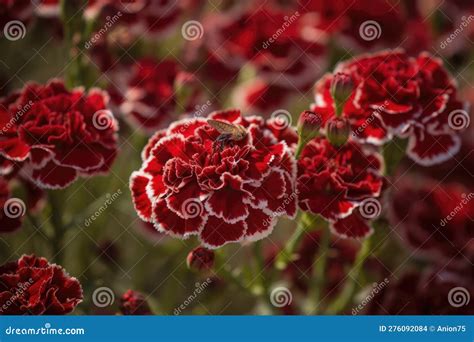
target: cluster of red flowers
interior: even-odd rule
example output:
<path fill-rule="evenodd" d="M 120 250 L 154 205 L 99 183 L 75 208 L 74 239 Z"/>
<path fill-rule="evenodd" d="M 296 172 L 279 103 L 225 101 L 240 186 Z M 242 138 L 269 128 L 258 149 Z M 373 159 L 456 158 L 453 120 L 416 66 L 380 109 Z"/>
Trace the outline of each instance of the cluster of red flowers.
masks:
<path fill-rule="evenodd" d="M 77 279 L 69 276 L 61 267 L 54 264 L 50 264 L 45 258 L 24 255 L 18 261 L 8 263 L 0 267 L 0 314 L 29 315 L 55 315 L 66 314 L 70 312 L 82 301 L 83 297 L 81 285 Z"/>

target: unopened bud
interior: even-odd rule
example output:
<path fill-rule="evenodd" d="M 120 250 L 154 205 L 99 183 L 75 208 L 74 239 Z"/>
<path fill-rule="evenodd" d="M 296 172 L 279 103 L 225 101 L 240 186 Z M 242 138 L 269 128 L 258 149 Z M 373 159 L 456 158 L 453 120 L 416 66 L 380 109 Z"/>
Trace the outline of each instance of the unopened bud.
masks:
<path fill-rule="evenodd" d="M 139 292 L 131 290 L 127 290 L 120 299 L 120 306 L 119 304 L 120 312 L 124 315 L 151 315 L 153 314 L 146 299 L 144 295 Z"/>
<path fill-rule="evenodd" d="M 334 118 L 329 121 L 328 122 L 326 127 L 328 140 L 330 141 L 332 145 L 338 147 L 344 145 L 347 141 L 349 136 L 350 130 L 350 126 L 348 121 L 344 118 Z"/>
<path fill-rule="evenodd" d="M 213 251 L 203 247 L 197 247 L 188 254 L 186 262 L 189 269 L 198 271 L 211 269 L 213 267 L 214 263 L 215 256 Z"/>
<path fill-rule="evenodd" d="M 301 138 L 307 141 L 317 136 L 321 127 L 322 120 L 320 115 L 308 110 L 304 110 L 300 115 L 298 122 L 298 132 Z"/>
<path fill-rule="evenodd" d="M 334 101 L 335 107 L 336 116 L 340 117 L 342 113 L 344 105 L 349 98 L 353 90 L 354 86 L 352 79 L 348 74 L 344 73 L 338 72 L 333 77 L 330 88 L 331 95 Z"/>

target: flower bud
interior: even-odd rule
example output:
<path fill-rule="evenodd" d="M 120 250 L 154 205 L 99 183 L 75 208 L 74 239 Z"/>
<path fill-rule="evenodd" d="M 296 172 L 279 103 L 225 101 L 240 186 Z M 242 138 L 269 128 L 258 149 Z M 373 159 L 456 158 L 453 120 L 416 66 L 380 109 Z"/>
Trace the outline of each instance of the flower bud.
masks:
<path fill-rule="evenodd" d="M 214 264 L 214 260 L 215 256 L 213 251 L 203 247 L 197 247 L 188 254 L 186 262 L 189 269 L 199 271 L 204 270 L 208 270 L 212 268 Z"/>
<path fill-rule="evenodd" d="M 300 138 L 306 141 L 310 140 L 318 135 L 319 131 L 321 127 L 322 120 L 320 115 L 308 110 L 304 110 L 300 115 L 298 122 L 298 131 Z"/>
<path fill-rule="evenodd" d="M 131 290 L 127 290 L 123 295 L 120 300 L 120 312 L 124 315 L 151 315 L 153 314 L 143 294 L 139 292 Z"/>
<path fill-rule="evenodd" d="M 354 85 L 352 79 L 348 74 L 344 73 L 338 72 L 333 77 L 330 87 L 330 91 L 334 101 L 335 106 L 336 116 L 341 116 L 344 106 L 346 102 L 349 98 L 352 92 Z"/>
<path fill-rule="evenodd" d="M 347 141 L 349 136 L 350 130 L 350 126 L 348 121 L 344 118 L 334 118 L 329 121 L 328 122 L 326 127 L 328 140 L 332 143 L 331 144 L 337 147 L 344 145 Z"/>

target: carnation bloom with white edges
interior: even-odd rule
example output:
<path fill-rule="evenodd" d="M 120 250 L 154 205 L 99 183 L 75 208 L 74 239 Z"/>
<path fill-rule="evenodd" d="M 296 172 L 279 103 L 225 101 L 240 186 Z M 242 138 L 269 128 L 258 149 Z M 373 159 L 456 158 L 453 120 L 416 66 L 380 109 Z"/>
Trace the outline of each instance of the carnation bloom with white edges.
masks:
<path fill-rule="evenodd" d="M 170 126 L 167 130 L 159 131 L 151 138 L 142 155 L 143 163 L 141 169 L 132 174 L 130 185 L 135 209 L 143 220 L 153 223 L 158 230 L 179 238 L 186 238 L 196 234 L 205 247 L 214 249 L 231 242 L 255 241 L 264 238 L 270 234 L 278 218 L 282 216 L 295 217 L 297 206 L 297 192 L 295 188 L 296 170 L 296 162 L 290 147 L 296 142 L 296 132 L 291 128 L 282 128 L 273 121 L 254 116 L 243 117 L 238 109 L 211 113 L 210 118 L 224 122 L 243 126 L 248 133 L 243 140 L 226 142 L 222 147 L 214 143 L 221 134 L 203 118 L 181 120 Z"/>

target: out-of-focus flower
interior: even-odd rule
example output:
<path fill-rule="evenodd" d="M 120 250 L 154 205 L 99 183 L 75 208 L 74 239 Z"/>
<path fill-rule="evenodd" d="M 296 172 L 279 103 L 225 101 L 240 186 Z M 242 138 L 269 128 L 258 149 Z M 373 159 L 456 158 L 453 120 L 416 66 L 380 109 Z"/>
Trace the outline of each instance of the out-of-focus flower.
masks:
<path fill-rule="evenodd" d="M 296 11 L 286 11 L 270 5 L 262 6 L 249 6 L 241 5 L 224 13 L 212 14 L 203 21 L 205 34 L 203 38 L 206 49 L 210 54 L 227 67 L 234 70 L 238 70 L 248 63 L 256 69 L 259 76 L 272 85 L 280 86 L 292 91 L 309 86 L 320 73 L 320 69 L 314 66 L 321 64 L 325 49 L 323 44 L 319 41 L 313 41 L 306 39 L 300 20 L 300 13 Z"/>
<path fill-rule="evenodd" d="M 107 110 L 108 95 L 97 89 L 92 90 L 87 94 L 81 88 L 68 91 L 60 80 L 54 80 L 45 85 L 29 83 L 20 91 L 0 100 L 0 154 L 4 159 L 2 172 L 6 172 L 9 166 L 16 164 L 21 167 L 20 174 L 42 188 L 64 188 L 73 182 L 80 176 L 90 176 L 108 171 L 117 153 L 117 136 L 118 126 L 111 112 Z"/>
<path fill-rule="evenodd" d="M 55 264 L 50 264 L 45 258 L 23 255 L 18 261 L 5 264 L 0 267 L 0 314 L 13 315 L 63 315 L 72 312 L 77 305 L 82 301 L 83 297 L 81 285 L 77 279 L 68 275 L 63 268 Z"/>
<path fill-rule="evenodd" d="M 474 307 L 474 302 L 472 299 L 474 295 L 474 289 L 472 279 L 472 266 L 468 273 L 462 274 L 444 269 L 438 269 L 422 271 L 418 270 L 411 270 L 406 272 L 398 279 L 391 279 L 387 287 L 385 287 L 371 300 L 364 313 L 370 315 L 467 315 L 472 314 Z"/>
<path fill-rule="evenodd" d="M 450 158 L 459 150 L 460 144 L 459 132 L 467 114 L 464 104 L 457 99 L 456 83 L 443 67 L 440 60 L 424 52 L 414 59 L 401 51 L 385 51 L 377 54 L 359 57 L 338 65 L 335 71 L 350 74 L 356 88 L 343 108 L 343 116 L 348 119 L 352 129 L 352 137 L 360 141 L 380 145 L 391 139 L 394 135 L 408 139 L 407 155 L 419 164 L 427 166 L 439 163 Z M 326 119 L 334 116 L 333 101 L 330 90 L 333 76 L 327 75 L 315 85 L 315 103 L 311 110 L 324 114 Z"/>
<path fill-rule="evenodd" d="M 342 110 L 346 102 L 349 98 L 354 88 L 354 85 L 351 78 L 348 74 L 340 72 L 336 72 L 333 76 L 330 87 L 330 92 L 334 102 L 336 112 L 336 116 L 340 116 L 342 114 Z"/>
<path fill-rule="evenodd" d="M 214 264 L 214 257 L 215 259 L 214 251 L 208 249 L 204 247 L 198 247 L 189 252 L 186 260 L 188 268 L 190 269 L 199 271 L 204 270 L 208 270 L 212 268 Z"/>
<path fill-rule="evenodd" d="M 372 230 L 367 223 L 368 219 L 375 218 L 380 212 L 381 208 L 380 204 L 376 198 L 380 195 L 383 184 L 381 157 L 377 154 L 363 151 L 359 145 L 353 142 L 349 142 L 338 148 L 334 147 L 327 139 L 320 137 L 312 140 L 305 147 L 298 161 L 298 182 L 299 204 L 302 210 L 315 214 L 319 214 L 330 222 L 332 230 L 339 235 L 344 237 L 359 238 L 367 236 Z"/>
<path fill-rule="evenodd" d="M 128 289 L 123 295 L 120 300 L 120 312 L 124 315 L 151 315 L 153 314 L 147 301 L 143 294 L 139 292 Z"/>
<path fill-rule="evenodd" d="M 31 19 L 33 12 L 33 7 L 30 0 L 2 0 L 0 3 L 0 35 L 3 35 L 5 29 L 8 33 L 8 27 L 5 26 L 9 23 L 15 23 L 15 27 L 11 27 L 10 35 L 16 36 L 20 30 L 24 30 L 25 26 Z"/>
<path fill-rule="evenodd" d="M 116 75 L 117 81 L 113 84 L 121 89 L 112 88 L 110 92 L 115 95 L 112 100 L 116 105 L 120 105 L 120 110 L 132 124 L 148 133 L 153 133 L 162 128 L 166 127 L 177 115 L 176 111 L 192 112 L 202 99 L 202 93 L 198 88 L 194 76 L 181 70 L 176 62 L 172 60 L 166 60 L 158 62 L 150 58 L 144 58 L 132 65 L 123 65 L 123 69 L 132 69 Z"/>
<path fill-rule="evenodd" d="M 400 231 L 403 242 L 407 244 L 417 253 L 425 256 L 436 262 L 449 260 L 461 262 L 468 260 L 474 261 L 474 191 L 458 183 L 440 184 L 427 178 L 408 178 L 397 183 L 397 189 L 393 194 L 393 199 L 391 203 L 391 217 L 393 225 Z"/>
<path fill-rule="evenodd" d="M 254 116 L 242 117 L 239 109 L 211 113 L 210 118 L 228 125 L 240 125 L 248 132 L 242 140 L 226 142 L 217 147 L 215 142 L 222 135 L 204 119 L 181 120 L 172 125 L 165 131 L 160 131 L 151 138 L 142 155 L 144 162 L 142 168 L 132 174 L 130 185 L 135 208 L 142 219 L 148 222 L 153 222 L 158 230 L 179 238 L 185 238 L 197 234 L 204 247 L 214 249 L 230 242 L 253 241 L 269 236 L 279 216 L 295 217 L 296 211 L 296 194 L 295 187 L 296 165 L 295 160 L 285 140 L 280 140 L 271 132 L 279 130 L 273 123 Z M 297 139 L 293 131 L 292 141 Z"/>

